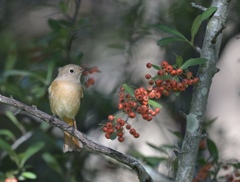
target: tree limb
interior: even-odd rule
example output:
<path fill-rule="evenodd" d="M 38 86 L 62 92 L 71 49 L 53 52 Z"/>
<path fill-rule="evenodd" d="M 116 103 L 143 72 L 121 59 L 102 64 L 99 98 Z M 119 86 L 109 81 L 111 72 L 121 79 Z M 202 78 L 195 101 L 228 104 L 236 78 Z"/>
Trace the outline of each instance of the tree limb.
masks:
<path fill-rule="evenodd" d="M 201 58 L 204 58 L 208 60 L 206 64 L 200 66 L 198 74 L 200 82 L 199 85 L 195 86 L 192 99 L 190 112 L 187 117 L 187 125 L 186 132 L 183 143 L 181 151 L 179 157 L 178 169 L 177 174 L 177 182 L 191 182 L 193 177 L 198 152 L 199 144 L 202 134 L 202 125 L 204 120 L 207 103 L 208 96 L 210 88 L 212 82 L 212 78 L 217 71 L 216 64 L 217 59 L 218 61 L 220 47 L 222 39 L 222 31 L 224 27 L 227 16 L 227 9 L 229 0 L 213 0 L 211 7 L 217 7 L 217 10 L 211 18 L 208 23 L 201 53 Z"/>
<path fill-rule="evenodd" d="M 136 160 L 130 157 L 110 148 L 100 145 L 94 142 L 89 139 L 83 134 L 77 130 L 72 127 L 69 127 L 66 123 L 61 120 L 57 118 L 47 114 L 44 112 L 40 110 L 38 110 L 36 106 L 29 106 L 18 101 L 14 99 L 10 98 L 0 95 L 0 103 L 3 103 L 14 107 L 21 110 L 21 111 L 25 111 L 48 123 L 65 131 L 79 139 L 83 144 L 85 148 L 98 153 L 103 154 L 112 158 L 113 158 L 121 163 L 125 164 L 134 170 L 137 174 L 140 182 L 152 182 L 153 180 L 140 163 Z"/>

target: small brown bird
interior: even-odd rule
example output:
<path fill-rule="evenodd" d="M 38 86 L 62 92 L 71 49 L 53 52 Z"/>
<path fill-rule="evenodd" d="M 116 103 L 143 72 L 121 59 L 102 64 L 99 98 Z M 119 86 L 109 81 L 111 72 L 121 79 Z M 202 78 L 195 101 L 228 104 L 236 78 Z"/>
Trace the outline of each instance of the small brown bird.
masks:
<path fill-rule="evenodd" d="M 75 117 L 77 114 L 80 107 L 81 101 L 83 97 L 83 91 L 82 86 L 80 80 L 81 75 L 84 70 L 80 66 L 73 64 L 69 64 L 65 66 L 58 69 L 58 75 L 54 81 L 53 81 L 48 89 L 49 95 L 50 106 L 52 113 L 60 118 L 66 122 L 70 126 L 77 128 L 76 123 Z M 78 150 L 82 149 L 82 143 L 76 138 L 72 136 L 66 132 L 64 132 L 64 142 L 63 151 L 64 153 L 69 151 Z"/>

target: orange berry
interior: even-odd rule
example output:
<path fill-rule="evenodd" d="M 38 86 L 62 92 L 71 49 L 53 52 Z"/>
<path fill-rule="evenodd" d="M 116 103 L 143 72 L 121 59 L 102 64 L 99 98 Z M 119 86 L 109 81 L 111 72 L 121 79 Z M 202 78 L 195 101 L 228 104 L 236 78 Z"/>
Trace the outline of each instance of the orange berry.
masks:
<path fill-rule="evenodd" d="M 166 72 L 171 73 L 173 69 L 174 68 L 170 65 L 169 65 L 165 68 L 166 70 Z"/>
<path fill-rule="evenodd" d="M 150 79 L 151 77 L 151 75 L 150 74 L 146 74 L 145 77 L 146 79 Z"/>
<path fill-rule="evenodd" d="M 121 104 L 118 104 L 118 108 L 120 111 L 123 107 L 123 104 L 119 103 Z"/>
<path fill-rule="evenodd" d="M 117 133 L 118 134 L 116 135 L 121 137 L 125 134 L 121 131 Z"/>
<path fill-rule="evenodd" d="M 157 113 L 161 112 L 160 111 L 160 108 L 156 108 L 155 111 Z"/>
<path fill-rule="evenodd" d="M 136 132 L 136 130 L 132 128 L 133 129 L 129 129 L 131 130 L 129 131 L 131 135 L 134 135 Z"/>
<path fill-rule="evenodd" d="M 118 137 L 118 141 L 121 142 L 125 141 L 124 140 L 124 138 L 122 137 Z"/>
<path fill-rule="evenodd" d="M 168 66 L 168 62 L 166 61 L 162 61 L 161 66 L 162 68 L 166 68 Z"/>
<path fill-rule="evenodd" d="M 107 139 L 110 139 L 110 134 L 108 133 L 106 133 L 105 136 Z"/>
<path fill-rule="evenodd" d="M 152 119 L 152 116 L 149 116 L 149 114 L 146 120 L 149 121 L 153 120 Z"/>
<path fill-rule="evenodd" d="M 113 130 L 115 129 L 111 128 L 109 130 L 108 128 L 108 133 L 111 134 L 115 131 Z"/>
<path fill-rule="evenodd" d="M 184 86 L 182 83 L 178 83 L 177 86 L 178 90 L 183 91 L 181 90 L 185 87 Z"/>
<path fill-rule="evenodd" d="M 151 68 L 152 66 L 152 65 L 149 61 L 146 65 L 147 68 Z"/>
<path fill-rule="evenodd" d="M 189 80 L 187 79 L 183 79 L 182 82 L 183 85 L 189 85 Z"/>
<path fill-rule="evenodd" d="M 156 99 L 159 99 L 161 96 L 160 92 L 157 92 L 155 96 Z"/>
<path fill-rule="evenodd" d="M 108 118 L 108 120 L 113 121 L 114 120 L 114 116 L 113 115 L 109 115 Z"/>
<path fill-rule="evenodd" d="M 108 128 L 107 127 L 103 127 L 103 131 L 106 132 L 108 132 Z"/>
<path fill-rule="evenodd" d="M 179 68 L 175 71 L 177 71 L 177 75 L 182 75 L 183 71 L 181 68 Z"/>
<path fill-rule="evenodd" d="M 193 79 L 193 83 L 197 83 L 199 80 L 200 79 L 196 77 Z"/>
<path fill-rule="evenodd" d="M 131 112 L 128 114 L 130 118 L 135 118 L 136 116 L 137 115 L 133 112 Z"/>
<path fill-rule="evenodd" d="M 93 85 L 95 82 L 94 78 L 89 78 L 87 81 L 88 86 L 89 85 Z"/>
<path fill-rule="evenodd" d="M 131 125 L 129 124 L 127 124 L 126 127 L 127 130 L 130 130 L 131 129 Z"/>
<path fill-rule="evenodd" d="M 151 85 L 155 84 L 154 83 L 154 81 L 153 80 L 149 80 L 148 84 Z"/>
<path fill-rule="evenodd" d="M 141 94 L 141 93 L 140 89 L 135 89 L 134 94 L 137 95 Z"/>
<path fill-rule="evenodd" d="M 177 75 L 177 71 L 176 70 L 172 70 L 170 74 L 173 75 Z"/>
<path fill-rule="evenodd" d="M 150 92 L 149 94 L 149 98 L 154 98 L 155 97 L 155 93 L 154 92 Z"/>
<path fill-rule="evenodd" d="M 111 126 L 113 126 L 111 122 L 107 122 L 105 126 L 109 129 L 113 127 Z"/>
<path fill-rule="evenodd" d="M 163 76 L 164 75 L 164 71 L 162 70 L 158 70 L 157 74 L 160 76 Z"/>
<path fill-rule="evenodd" d="M 159 87 L 161 86 L 162 80 L 159 79 L 155 81 L 156 86 Z"/>
<path fill-rule="evenodd" d="M 130 107 L 128 107 L 124 109 L 125 113 L 129 114 L 132 110 Z"/>
<path fill-rule="evenodd" d="M 134 138 L 139 138 L 140 134 L 139 136 L 139 133 L 135 133 L 134 136 Z"/>
<path fill-rule="evenodd" d="M 87 71 L 90 73 L 90 74 L 96 72 L 100 72 L 97 66 L 95 66 L 91 68 Z"/>

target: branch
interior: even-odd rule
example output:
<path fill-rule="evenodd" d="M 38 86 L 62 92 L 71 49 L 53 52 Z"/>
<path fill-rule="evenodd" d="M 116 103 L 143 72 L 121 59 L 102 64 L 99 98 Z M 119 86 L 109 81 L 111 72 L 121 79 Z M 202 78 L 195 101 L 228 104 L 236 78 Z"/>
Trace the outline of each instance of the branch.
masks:
<path fill-rule="evenodd" d="M 137 174 L 140 182 L 152 182 L 153 180 L 140 163 L 136 160 L 130 157 L 110 148 L 100 145 L 94 142 L 89 139 L 83 134 L 77 130 L 72 127 L 69 127 L 66 123 L 61 120 L 57 118 L 47 114 L 42 111 L 38 110 L 36 106 L 29 106 L 18 101 L 14 99 L 10 98 L 0 95 L 0 103 L 3 103 L 14 107 L 21 110 L 21 111 L 25 111 L 35 116 L 40 119 L 44 120 L 46 122 L 50 123 L 50 124 L 63 130 L 76 137 L 77 138 L 83 143 L 84 147 L 90 150 L 110 157 L 120 162 L 121 163 L 125 164 L 134 170 Z"/>
<path fill-rule="evenodd" d="M 189 3 L 193 6 L 191 7 L 197 8 L 203 11 L 206 11 L 208 9 L 204 7 L 195 3 L 196 2 L 194 2 Z"/>
<path fill-rule="evenodd" d="M 71 50 L 73 41 L 76 37 L 76 35 L 75 30 L 72 30 L 70 33 L 70 35 L 67 41 L 66 48 L 66 61 L 69 61 L 70 55 Z M 75 8 L 74 12 L 73 17 L 68 17 L 70 20 L 72 24 L 72 27 L 75 29 L 75 26 L 77 18 L 78 13 L 80 8 L 81 0 L 75 0 Z"/>
<path fill-rule="evenodd" d="M 220 47 L 222 39 L 222 31 L 224 27 L 227 16 L 227 10 L 230 0 L 213 0 L 211 7 L 217 7 L 217 10 L 211 18 L 207 26 L 206 32 L 201 53 L 201 58 L 204 58 L 208 60 L 206 64 L 200 66 L 198 74 L 200 80 L 200 84 L 194 87 L 194 90 L 192 99 L 190 112 L 187 117 L 187 126 L 182 148 L 179 157 L 177 176 L 177 182 L 191 182 L 192 180 L 195 168 L 200 140 L 202 136 L 202 125 L 204 120 L 207 102 L 209 92 L 212 81 L 212 78 L 218 70 L 216 67 L 216 61 L 218 60 Z"/>

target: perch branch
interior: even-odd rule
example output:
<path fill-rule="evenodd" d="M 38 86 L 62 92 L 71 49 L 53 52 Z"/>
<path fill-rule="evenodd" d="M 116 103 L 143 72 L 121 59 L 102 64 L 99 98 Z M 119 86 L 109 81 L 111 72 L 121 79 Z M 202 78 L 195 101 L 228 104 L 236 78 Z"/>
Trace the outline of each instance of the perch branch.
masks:
<path fill-rule="evenodd" d="M 153 180 L 140 163 L 136 160 L 115 150 L 96 143 L 87 138 L 86 136 L 77 130 L 72 127 L 69 127 L 66 123 L 61 120 L 57 118 L 47 114 L 44 112 L 40 110 L 38 110 L 36 106 L 29 106 L 18 101 L 12 98 L 10 98 L 0 95 L 0 103 L 3 103 L 9 105 L 26 112 L 31 114 L 44 121 L 49 123 L 53 126 L 60 128 L 60 129 L 65 131 L 79 139 L 83 144 L 85 148 L 89 149 L 90 150 L 110 157 L 113 158 L 121 163 L 125 164 L 134 170 L 137 174 L 140 182 L 152 182 Z"/>

